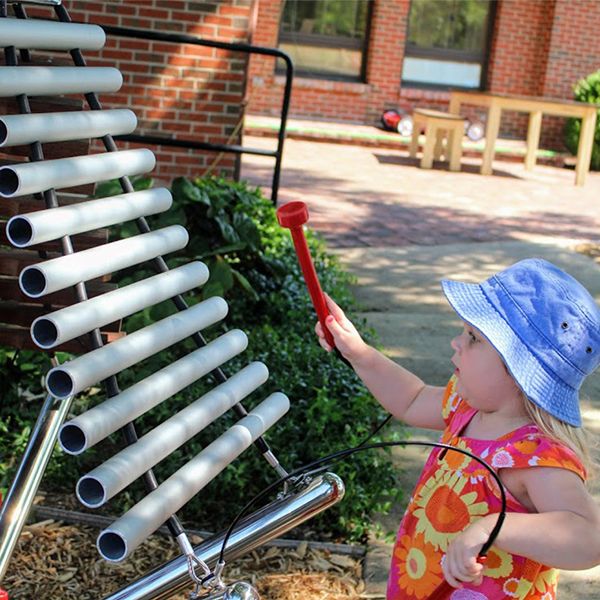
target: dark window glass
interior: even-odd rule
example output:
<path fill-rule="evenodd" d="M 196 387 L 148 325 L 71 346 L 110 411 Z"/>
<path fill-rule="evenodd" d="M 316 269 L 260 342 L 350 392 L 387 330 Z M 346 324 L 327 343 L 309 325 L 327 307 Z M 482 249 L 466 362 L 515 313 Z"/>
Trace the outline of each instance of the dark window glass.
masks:
<path fill-rule="evenodd" d="M 446 87 L 480 88 L 483 83 L 493 9 L 493 2 L 485 0 L 412 0 L 410 11 L 408 32 L 402 78 L 403 83 L 431 85 Z"/>
<path fill-rule="evenodd" d="M 280 27 L 279 47 L 290 55 L 299 74 L 337 79 L 345 79 L 358 80 L 362 79 L 369 8 L 369 0 L 285 0 Z"/>

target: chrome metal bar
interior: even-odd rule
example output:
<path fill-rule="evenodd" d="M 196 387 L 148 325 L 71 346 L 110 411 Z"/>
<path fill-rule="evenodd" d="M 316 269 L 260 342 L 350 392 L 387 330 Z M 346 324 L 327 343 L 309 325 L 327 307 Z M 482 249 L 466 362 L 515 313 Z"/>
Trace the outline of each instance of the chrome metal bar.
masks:
<path fill-rule="evenodd" d="M 309 485 L 292 495 L 275 501 L 245 518 L 231 536 L 225 554 L 226 560 L 231 560 L 246 553 L 293 528 L 341 500 L 345 490 L 342 480 L 334 473 L 325 473 L 312 481 Z M 186 556 L 180 556 L 111 595 L 104 600 L 165 600 L 191 584 L 188 574 Z M 212 567 L 217 562 L 224 536 L 224 532 L 208 540 L 194 549 L 196 556 Z"/>
<path fill-rule="evenodd" d="M 12 554 L 32 505 L 35 496 L 58 437 L 58 433 L 69 411 L 73 397 L 58 401 L 48 396 L 41 411 L 23 457 L 17 474 L 13 481 L 3 505 L 0 515 L 0 583 L 5 574 Z"/>

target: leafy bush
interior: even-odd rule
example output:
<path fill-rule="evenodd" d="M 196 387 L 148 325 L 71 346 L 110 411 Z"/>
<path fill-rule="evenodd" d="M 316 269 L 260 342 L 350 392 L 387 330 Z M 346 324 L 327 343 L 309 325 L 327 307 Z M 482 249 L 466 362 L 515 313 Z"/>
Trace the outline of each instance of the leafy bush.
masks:
<path fill-rule="evenodd" d="M 202 333 L 211 340 L 226 330 L 239 327 L 249 335 L 249 349 L 222 367 L 229 376 L 252 360 L 261 360 L 269 367 L 270 380 L 243 403 L 250 409 L 274 390 L 284 391 L 291 400 L 291 410 L 265 437 L 285 469 L 290 470 L 336 450 L 359 444 L 385 415 L 353 372 L 337 358 L 322 351 L 313 333 L 314 313 L 288 232 L 278 225 L 274 208 L 260 193 L 243 184 L 212 178 L 191 181 L 181 178 L 173 182 L 174 207 L 169 212 L 149 218 L 152 230 L 176 222 L 186 225 L 192 236 L 187 249 L 167 258 L 171 267 L 197 259 L 207 262 L 212 274 L 206 285 L 185 297 L 190 305 L 212 295 L 224 295 L 231 309 L 225 322 Z M 385 510 L 399 495 L 394 472 L 387 452 L 359 454 L 334 468 L 348 486 L 345 500 L 307 525 L 321 537 L 364 539 L 372 513 Z M 180 512 L 185 521 L 198 528 L 219 529 L 227 525 L 238 510 L 276 476 L 257 451 L 249 449 Z M 350 277 L 309 229 L 307 238 L 323 288 L 350 310 L 353 306 L 349 288 Z M 168 476 L 234 422 L 234 416 L 224 416 L 156 467 L 159 479 Z M 214 387 L 214 382 L 204 378 L 138 419 L 140 432 L 156 424 Z M 188 340 L 119 375 L 122 390 L 188 352 L 193 346 Z M 111 455 L 121 443 L 116 434 L 79 459 L 57 457 L 53 469 L 83 473 Z M 175 312 L 168 301 L 137 313 L 124 321 L 124 328 L 128 333 Z M 122 511 L 145 494 L 138 482 L 115 498 L 110 513 Z M 121 286 L 151 274 L 141 269 L 130 269 L 119 274 Z M 96 401 L 88 394 L 78 398 L 77 414 Z M 64 486 L 67 476 L 46 482 L 46 486 Z M 125 224 L 119 234 L 125 236 L 135 233 L 132 224 Z M 118 193 L 107 185 L 100 192 L 104 194 Z M 138 180 L 136 188 L 149 186 L 148 180 Z M 369 340 L 373 338 L 364 323 L 360 324 Z"/>
<path fill-rule="evenodd" d="M 574 88 L 574 99 L 583 102 L 600 104 L 600 69 L 577 82 Z M 575 155 L 577 154 L 579 139 L 581 128 L 581 119 L 570 118 L 566 120 L 564 141 L 566 146 L 571 153 Z M 590 167 L 593 170 L 600 170 L 600 110 L 599 112 L 594 137 Z"/>

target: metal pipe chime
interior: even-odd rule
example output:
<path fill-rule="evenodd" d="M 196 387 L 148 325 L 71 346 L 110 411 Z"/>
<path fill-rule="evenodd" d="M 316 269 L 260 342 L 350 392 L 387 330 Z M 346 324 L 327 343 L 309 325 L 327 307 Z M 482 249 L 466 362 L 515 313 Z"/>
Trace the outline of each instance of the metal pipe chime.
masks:
<path fill-rule="evenodd" d="M 37 156 L 32 162 L 0 167 L 0 198 L 10 198 L 39 193 L 52 197 L 47 209 L 11 217 L 6 226 L 7 239 L 18 249 L 62 239 L 67 250 L 62 256 L 25 267 L 19 275 L 19 287 L 27 297 L 37 299 L 76 285 L 83 292 L 78 303 L 40 316 L 31 324 L 31 339 L 45 351 L 99 329 L 105 325 L 202 286 L 210 277 L 205 264 L 196 261 L 148 278 L 88 300 L 83 282 L 151 260 L 163 265 L 162 255 L 184 249 L 190 237 L 185 229 L 177 224 L 152 232 L 144 224 L 141 234 L 77 252 L 72 251 L 70 236 L 132 220 L 145 223 L 145 217 L 169 210 L 173 197 L 166 188 L 134 192 L 128 183 L 122 194 L 58 207 L 53 190 L 111 179 L 123 180 L 152 170 L 157 160 L 149 149 L 116 151 L 44 161 L 41 143 L 95 138 L 132 133 L 138 122 L 132 110 L 101 110 L 95 99 L 94 110 L 31 114 L 26 99 L 30 95 L 92 94 L 118 91 L 124 79 L 116 68 L 82 66 L 70 67 L 17 67 L 15 59 L 0 68 L 0 97 L 20 97 L 21 114 L 0 116 L 0 149 L 29 143 Z M 243 352 L 249 340 L 241 330 L 229 330 L 125 390 L 114 389 L 103 402 L 63 424 L 74 396 L 103 380 L 113 381 L 118 373 L 224 319 L 229 309 L 224 299 L 214 297 L 189 307 L 177 299 L 178 312 L 131 334 L 49 369 L 45 382 L 48 395 L 43 414 L 58 406 L 51 419 L 40 417 L 17 478 L 6 499 L 0 519 L 0 581 L 57 437 L 64 451 L 77 456 L 111 434 Z M 266 382 L 269 373 L 264 363 L 252 362 L 180 411 L 86 474 L 77 482 L 76 495 L 88 508 L 101 506 L 226 412 L 235 407 L 242 418 L 146 496 L 98 536 L 97 545 L 101 556 L 109 561 L 122 561 L 251 444 L 256 443 L 289 410 L 289 399 L 280 392 L 273 393 L 248 413 L 239 403 Z M 344 485 L 334 474 L 327 474 L 301 486 L 245 519 L 234 533 L 225 555 L 231 559 L 282 533 L 341 499 Z M 15 57 L 14 49 L 95 50 L 103 47 L 106 38 L 101 27 L 56 21 L 17 19 L 0 17 L 0 39 Z M 110 597 L 115 598 L 164 598 L 189 583 L 190 564 L 215 564 L 222 535 L 193 550 L 183 531 L 175 531 L 184 555 Z M 243 583 L 212 591 L 214 597 L 243 597 Z M 265 457 L 281 472 L 280 465 L 265 444 Z"/>

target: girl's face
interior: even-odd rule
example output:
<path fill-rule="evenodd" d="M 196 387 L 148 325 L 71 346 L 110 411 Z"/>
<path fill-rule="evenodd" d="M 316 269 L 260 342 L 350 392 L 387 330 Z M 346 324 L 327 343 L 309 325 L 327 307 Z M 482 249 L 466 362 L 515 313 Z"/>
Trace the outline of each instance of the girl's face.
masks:
<path fill-rule="evenodd" d="M 451 341 L 451 346 L 455 352 L 452 358 L 453 364 L 457 367 L 455 373 L 457 377 L 457 393 L 468 401 L 471 406 L 483 412 L 494 412 L 508 416 L 514 416 L 516 408 L 522 409 L 522 402 L 518 387 L 508 372 L 499 354 L 477 329 L 464 322 L 463 331 Z"/>

